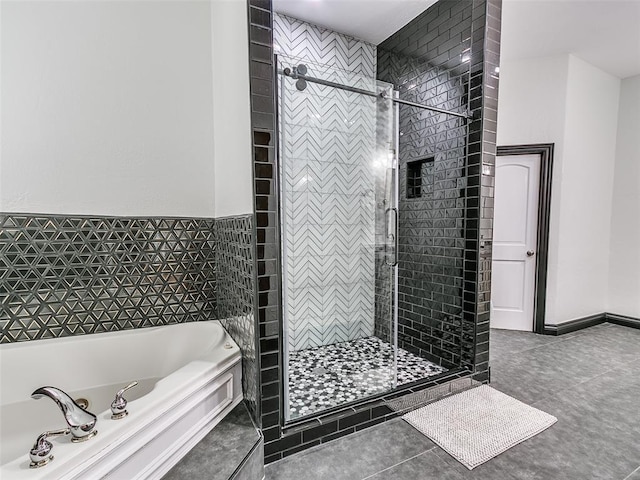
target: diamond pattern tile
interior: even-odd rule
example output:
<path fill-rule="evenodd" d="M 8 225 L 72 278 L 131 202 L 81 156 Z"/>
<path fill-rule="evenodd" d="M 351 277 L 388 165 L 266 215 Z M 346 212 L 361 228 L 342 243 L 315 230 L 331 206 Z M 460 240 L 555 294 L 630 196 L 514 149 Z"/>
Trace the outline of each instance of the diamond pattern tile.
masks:
<path fill-rule="evenodd" d="M 218 219 L 83 217 L 11 214 L 0 214 L 0 342 L 5 343 L 154 326 L 219 318 L 243 352 L 243 388 L 249 407 L 255 415 L 258 398 L 254 310 L 253 215 Z"/>
<path fill-rule="evenodd" d="M 254 309 L 255 291 L 254 267 L 253 215 L 221 218 L 215 220 L 217 287 L 217 317 L 242 350 L 243 390 L 246 403 L 253 416 L 257 419 L 258 385 L 258 367 L 256 357 L 256 335 Z"/>
<path fill-rule="evenodd" d="M 12 214 L 1 214 L 0 219 L 0 261 L 3 267 L 0 278 L 0 309 L 1 343 L 128 329 L 215 318 L 216 311 L 215 252 L 214 219 L 125 218 L 105 217 L 99 218 Z"/>

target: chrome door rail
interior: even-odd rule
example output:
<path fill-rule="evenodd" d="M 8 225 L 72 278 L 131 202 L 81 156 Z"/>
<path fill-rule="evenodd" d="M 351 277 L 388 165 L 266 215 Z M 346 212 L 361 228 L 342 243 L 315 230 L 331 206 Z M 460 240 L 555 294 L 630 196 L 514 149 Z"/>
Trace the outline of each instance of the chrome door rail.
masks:
<path fill-rule="evenodd" d="M 304 64 L 297 67 L 285 68 L 277 72 L 290 78 L 318 84 L 373 97 L 387 99 L 400 104 L 411 106 L 435 112 L 458 117 L 467 120 L 472 117 L 467 113 L 459 113 L 404 100 L 389 97 L 385 91 L 379 94 L 375 92 L 367 90 L 309 76 L 299 71 L 299 67 L 304 67 Z M 306 68 L 300 69 L 306 72 Z"/>

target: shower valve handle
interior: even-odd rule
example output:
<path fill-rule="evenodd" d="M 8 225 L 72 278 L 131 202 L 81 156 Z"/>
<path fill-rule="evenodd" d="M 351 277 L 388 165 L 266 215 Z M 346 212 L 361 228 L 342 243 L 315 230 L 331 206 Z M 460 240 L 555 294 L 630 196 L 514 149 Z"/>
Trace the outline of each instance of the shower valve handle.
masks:
<path fill-rule="evenodd" d="M 126 409 L 128 401 L 123 397 L 124 392 L 138 385 L 138 381 L 135 381 L 118 391 L 114 400 L 111 404 L 111 410 L 112 412 L 111 419 L 116 420 L 121 419 L 128 415 L 128 411 Z"/>

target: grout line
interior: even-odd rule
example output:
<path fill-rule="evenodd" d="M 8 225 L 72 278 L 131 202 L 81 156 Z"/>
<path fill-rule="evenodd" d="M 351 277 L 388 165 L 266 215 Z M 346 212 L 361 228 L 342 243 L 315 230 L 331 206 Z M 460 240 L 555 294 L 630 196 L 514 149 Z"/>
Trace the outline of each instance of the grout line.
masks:
<path fill-rule="evenodd" d="M 640 472 L 640 466 L 639 466 L 627 476 L 622 480 L 629 480 L 633 474 L 634 475 L 636 472 Z"/>
<path fill-rule="evenodd" d="M 413 456 L 395 464 L 372 474 L 362 478 L 361 480 L 366 480 L 372 478 L 381 473 L 392 469 L 402 464 L 412 460 L 420 456 L 428 453 L 432 451 L 435 447 L 435 445 L 433 446 L 427 450 Z"/>
<path fill-rule="evenodd" d="M 555 396 L 560 392 L 564 392 L 584 384 L 592 381 L 616 371 L 627 368 L 623 366 L 611 369 L 581 381 L 572 385 L 562 388 L 557 389 L 548 395 L 542 397 L 537 399 L 528 405 L 533 406 L 542 401 Z M 633 364 L 640 361 L 640 357 L 636 359 L 629 363 Z"/>
<path fill-rule="evenodd" d="M 571 334 L 567 334 L 562 336 L 550 337 L 558 340 L 551 340 L 547 343 L 522 349 L 522 350 L 513 351 L 502 354 L 491 360 L 499 360 L 503 357 L 508 357 L 521 354 L 527 352 L 538 349 L 547 347 L 551 345 L 566 341 L 580 335 L 577 331 L 575 335 Z M 491 339 L 490 341 L 490 350 L 491 348 Z"/>
<path fill-rule="evenodd" d="M 516 355 L 547 347 L 576 338 L 585 334 L 592 333 L 589 330 L 596 327 L 609 328 L 615 325 L 604 323 L 566 334 L 557 336 L 548 336 L 555 340 L 551 340 L 547 343 L 520 350 L 500 354 L 495 358 L 490 359 L 499 361 L 505 358 L 507 359 Z M 490 344 L 491 346 L 491 339 Z"/>

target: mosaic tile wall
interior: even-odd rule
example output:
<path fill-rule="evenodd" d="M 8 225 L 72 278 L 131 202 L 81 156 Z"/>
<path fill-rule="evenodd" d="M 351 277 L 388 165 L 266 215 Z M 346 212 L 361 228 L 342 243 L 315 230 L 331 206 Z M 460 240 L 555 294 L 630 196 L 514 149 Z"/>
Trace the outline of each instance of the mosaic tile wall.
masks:
<path fill-rule="evenodd" d="M 227 330 L 241 348 L 243 355 L 243 390 L 249 408 L 258 420 L 258 366 L 256 358 L 256 332 L 254 314 L 255 285 L 253 215 L 218 219 L 97 217 L 0 214 L 0 343 L 5 343 L 129 329 L 219 318 Z"/>
<path fill-rule="evenodd" d="M 467 136 L 466 120 L 405 105 L 400 105 L 399 120 L 400 145 L 399 150 L 400 217 L 399 240 L 399 346 L 415 354 L 449 368 L 461 366 L 461 356 L 466 205 L 471 192 L 467 188 L 466 154 Z M 468 2 L 452 2 L 440 1 L 378 46 L 378 78 L 395 84 L 402 99 L 460 113 L 466 113 L 469 99 L 469 66 L 471 43 L 472 4 Z M 418 160 L 419 188 L 408 189 L 408 163 Z"/>
<path fill-rule="evenodd" d="M 284 287 L 287 301 L 284 306 L 289 349 L 294 351 L 366 337 L 373 335 L 374 279 L 375 173 L 371 166 L 375 150 L 376 122 L 376 99 L 316 84 L 309 84 L 304 91 L 296 90 L 295 80 L 280 76 L 283 88 L 279 90 L 280 119 L 282 212 L 284 253 L 283 260 Z M 308 75 L 371 90 L 375 89 L 375 46 L 286 16 L 275 14 L 274 19 L 274 40 L 282 69 L 304 63 L 308 68 Z"/>
<path fill-rule="evenodd" d="M 258 361 L 256 355 L 256 345 L 257 341 L 254 310 L 255 294 L 254 247 L 253 240 L 254 236 L 253 215 L 215 218 L 215 254 L 217 297 L 217 317 L 242 350 L 242 382 L 245 402 L 255 421 L 258 422 Z"/>
<path fill-rule="evenodd" d="M 265 462 L 269 463 L 305 449 L 387 420 L 396 416 L 387 405 L 384 398 L 324 415 L 308 423 L 284 427 L 282 358 L 283 344 L 282 333 L 279 272 L 280 264 L 278 209 L 278 185 L 276 155 L 276 128 L 271 0 L 248 0 L 249 14 L 251 93 L 255 200 L 257 229 L 258 307 L 261 398 L 261 421 L 265 438 Z M 469 2 L 449 2 L 441 0 L 435 6 L 442 7 L 438 23 L 432 26 L 441 35 L 449 35 L 447 24 L 452 15 L 445 12 L 447 4 L 451 10 L 462 3 L 472 3 L 471 58 L 469 104 L 475 119 L 468 123 L 467 188 L 475 188 L 481 191 L 465 207 L 469 213 L 466 218 L 478 220 L 465 225 L 465 247 L 463 297 L 463 344 L 462 359 L 473 363 L 476 378 L 484 382 L 488 377 L 488 312 L 488 289 L 490 285 L 490 259 L 479 262 L 481 245 L 481 235 L 489 235 L 486 225 L 491 221 L 491 191 L 480 189 L 484 151 L 491 162 L 491 134 L 495 132 L 494 95 L 497 99 L 497 85 L 483 77 L 498 62 L 500 32 L 500 0 L 473 0 Z M 393 392 L 390 396 L 405 398 L 409 392 L 425 389 L 436 383 L 447 383 L 457 376 L 470 374 L 457 370 L 449 376 Z M 483 239 L 483 251 L 490 250 L 490 244 Z M 486 176 L 491 179 L 489 163 Z"/>
<path fill-rule="evenodd" d="M 215 240 L 213 219 L 92 217 L 0 214 L 0 313 L 1 343 L 85 334 L 211 319 L 216 315 Z"/>

